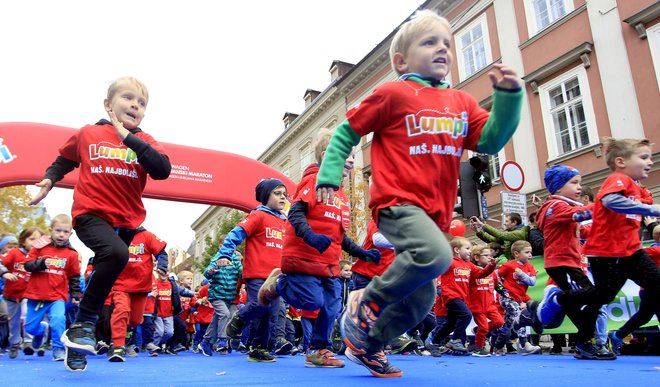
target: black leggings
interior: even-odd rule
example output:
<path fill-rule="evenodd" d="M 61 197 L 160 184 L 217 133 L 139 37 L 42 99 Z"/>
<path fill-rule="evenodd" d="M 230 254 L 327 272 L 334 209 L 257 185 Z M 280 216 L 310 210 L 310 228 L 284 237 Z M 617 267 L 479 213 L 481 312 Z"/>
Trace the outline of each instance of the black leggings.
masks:
<path fill-rule="evenodd" d="M 657 299 L 653 299 L 647 294 L 646 290 L 643 289 L 639 291 L 640 301 L 639 308 L 635 314 L 618 330 L 617 335 L 620 338 L 624 338 L 642 326 L 650 321 L 654 314 L 655 314 L 660 321 L 660 304 Z"/>
<path fill-rule="evenodd" d="M 559 266 L 555 267 L 546 268 L 546 272 L 557 284 L 562 291 L 557 297 L 557 301 L 561 304 L 564 309 L 566 314 L 578 329 L 577 336 L 577 341 L 584 342 L 590 340 L 594 335 L 594 329 L 599 310 L 601 306 L 596 299 L 596 289 L 581 269 L 576 267 Z"/>
<path fill-rule="evenodd" d="M 639 249 L 632 255 L 628 257 L 617 258 L 611 257 L 589 257 L 589 261 L 596 291 L 596 299 L 599 304 L 608 304 L 614 299 L 625 283 L 628 278 L 644 289 L 649 297 L 656 300 L 660 299 L 660 269 L 643 249 Z"/>
<path fill-rule="evenodd" d="M 85 322 L 96 323 L 100 310 L 114 283 L 128 262 L 129 256 L 128 248 L 135 234 L 135 229 L 114 228 L 105 219 L 92 215 L 86 214 L 76 217 L 74 228 L 79 239 L 95 253 L 93 263 L 94 269 L 87 282 L 76 320 L 78 322 Z"/>

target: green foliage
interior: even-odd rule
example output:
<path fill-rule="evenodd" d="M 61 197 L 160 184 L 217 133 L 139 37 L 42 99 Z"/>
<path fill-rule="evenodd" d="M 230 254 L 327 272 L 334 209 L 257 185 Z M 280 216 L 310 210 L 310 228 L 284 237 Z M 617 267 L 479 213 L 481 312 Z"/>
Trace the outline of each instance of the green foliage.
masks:
<path fill-rule="evenodd" d="M 211 259 L 218 251 L 226 236 L 245 216 L 244 212 L 236 211 L 232 211 L 222 220 L 217 229 L 213 238 L 208 235 L 205 239 L 205 243 L 206 247 L 200 260 L 196 261 L 195 265 L 198 269 L 203 271 L 208 265 Z M 243 243 L 236 248 L 242 254 L 244 253 L 245 243 Z"/>
<path fill-rule="evenodd" d="M 34 217 L 35 208 L 28 205 L 31 198 L 26 186 L 12 186 L 10 187 L 0 188 L 0 234 L 9 234 L 17 236 L 24 228 L 35 226 L 45 231 L 47 227 L 44 216 Z"/>

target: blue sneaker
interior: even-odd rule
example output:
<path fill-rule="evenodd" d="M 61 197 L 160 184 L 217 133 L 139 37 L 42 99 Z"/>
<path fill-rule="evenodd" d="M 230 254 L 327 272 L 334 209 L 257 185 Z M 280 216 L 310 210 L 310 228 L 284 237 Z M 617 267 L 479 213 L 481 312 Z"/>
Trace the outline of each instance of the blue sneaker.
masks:
<path fill-rule="evenodd" d="M 537 315 L 542 324 L 547 328 L 555 328 L 561 325 L 565 316 L 562 306 L 557 301 L 557 296 L 562 290 L 556 286 L 546 286 L 544 291 L 544 295 L 543 299 L 539 305 L 537 311 Z"/>
<path fill-rule="evenodd" d="M 578 359 L 591 360 L 614 360 L 618 357 L 614 353 L 608 350 L 604 347 L 599 347 L 594 344 L 594 340 L 583 342 L 576 342 L 574 358 Z"/>
<path fill-rule="evenodd" d="M 95 355 L 97 354 L 96 347 L 97 344 L 95 336 L 95 325 L 87 322 L 75 322 L 62 334 L 61 339 L 62 342 L 65 346 L 83 354 Z"/>
<path fill-rule="evenodd" d="M 201 353 L 205 356 L 209 357 L 213 355 L 213 351 L 210 342 L 204 340 L 199 344 L 198 348 L 200 352 Z"/>
<path fill-rule="evenodd" d="M 609 331 L 607 335 L 609 344 L 609 348 L 614 354 L 619 355 L 620 355 L 620 349 L 623 344 L 623 339 L 618 338 L 617 333 L 618 331 L 614 330 L 616 331 Z"/>
<path fill-rule="evenodd" d="M 43 321 L 39 322 L 43 328 L 43 330 L 44 334 L 40 335 L 34 335 L 32 339 L 32 343 L 31 345 L 34 350 L 40 350 L 44 343 L 44 337 L 47 335 L 49 326 L 47 322 Z"/>

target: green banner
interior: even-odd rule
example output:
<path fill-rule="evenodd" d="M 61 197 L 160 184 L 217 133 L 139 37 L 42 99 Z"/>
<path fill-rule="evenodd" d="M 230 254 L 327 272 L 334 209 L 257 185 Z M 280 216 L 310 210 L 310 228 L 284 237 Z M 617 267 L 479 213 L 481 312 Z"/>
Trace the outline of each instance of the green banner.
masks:
<path fill-rule="evenodd" d="M 639 287 L 633 282 L 628 280 L 613 301 L 604 307 L 608 318 L 607 325 L 607 329 L 612 330 L 620 328 L 638 309 L 640 300 L 638 295 L 639 291 Z M 548 276 L 543 267 L 543 257 L 539 256 L 531 259 L 530 261 L 535 267 L 538 272 L 535 286 L 529 288 L 527 293 L 535 300 L 541 301 L 543 297 L 543 291 L 548 280 Z M 578 330 L 567 317 L 561 326 L 557 328 L 544 330 L 544 334 L 561 333 L 574 333 Z M 643 327 L 659 325 L 656 317 L 655 317 Z"/>

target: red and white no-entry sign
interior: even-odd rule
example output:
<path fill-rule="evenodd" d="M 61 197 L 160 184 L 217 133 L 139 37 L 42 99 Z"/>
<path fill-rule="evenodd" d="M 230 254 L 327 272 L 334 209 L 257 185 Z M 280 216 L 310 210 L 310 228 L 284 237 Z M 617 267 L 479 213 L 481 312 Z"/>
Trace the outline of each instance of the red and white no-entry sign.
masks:
<path fill-rule="evenodd" d="M 513 161 L 508 161 L 503 164 L 501 171 L 501 179 L 504 185 L 507 189 L 511 191 L 516 192 L 521 190 L 524 184 L 525 179 L 523 170 L 519 164 Z"/>

